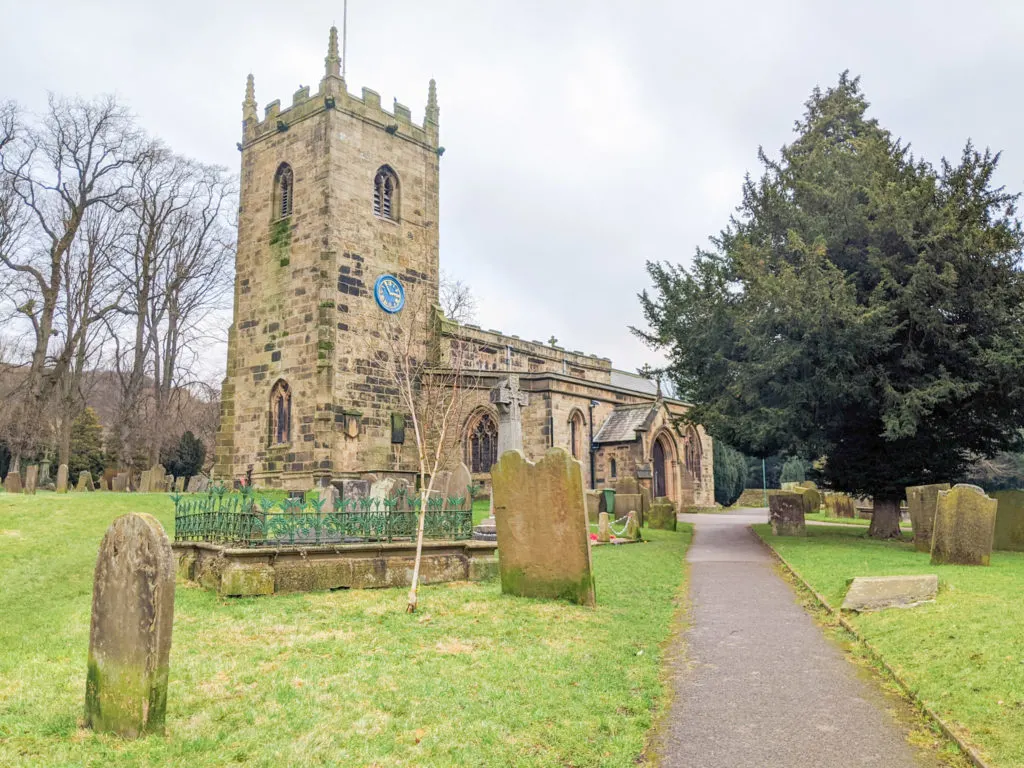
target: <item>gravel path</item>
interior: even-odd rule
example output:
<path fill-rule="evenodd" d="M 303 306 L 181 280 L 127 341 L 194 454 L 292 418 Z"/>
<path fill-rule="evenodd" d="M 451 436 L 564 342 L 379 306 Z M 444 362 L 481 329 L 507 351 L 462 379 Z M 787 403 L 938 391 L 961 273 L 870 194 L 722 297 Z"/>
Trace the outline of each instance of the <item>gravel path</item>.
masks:
<path fill-rule="evenodd" d="M 747 526 L 767 519 L 766 510 L 743 510 L 732 514 L 683 515 L 680 519 L 697 525 L 694 543 L 689 551 L 691 615 L 673 678 L 675 696 L 656 751 L 664 768 L 852 768 L 856 767 L 915 768 L 936 765 L 916 757 L 899 722 L 889 712 L 894 703 L 863 677 L 798 604 L 791 589 L 775 572 L 771 557 Z"/>

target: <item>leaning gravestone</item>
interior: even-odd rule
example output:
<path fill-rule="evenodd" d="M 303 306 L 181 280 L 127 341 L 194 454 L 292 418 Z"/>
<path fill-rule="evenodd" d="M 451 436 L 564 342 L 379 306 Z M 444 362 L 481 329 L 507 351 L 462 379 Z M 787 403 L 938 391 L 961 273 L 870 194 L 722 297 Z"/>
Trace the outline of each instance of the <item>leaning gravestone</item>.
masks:
<path fill-rule="evenodd" d="M 93 484 L 91 474 L 87 469 L 79 473 L 76 487 L 76 491 L 93 491 Z"/>
<path fill-rule="evenodd" d="M 58 469 L 56 485 L 56 493 L 66 493 L 68 490 L 68 476 L 69 472 L 67 464 L 61 464 Z"/>
<path fill-rule="evenodd" d="M 168 537 L 158 521 L 152 515 L 132 513 L 115 519 L 108 529 L 100 547 L 94 578 L 85 708 L 85 725 L 99 732 L 111 732 L 126 738 L 135 738 L 145 733 L 164 733 L 175 582 L 174 560 Z"/>
<path fill-rule="evenodd" d="M 987 496 L 980 487 L 964 484 L 957 484 L 951 490 L 938 492 L 931 550 L 931 564 L 988 565 L 993 546 L 997 508 L 997 500 Z"/>
<path fill-rule="evenodd" d="M 994 539 L 994 549 L 1006 551 L 1024 551 L 1024 491 L 1018 490 L 998 491 L 993 494 L 998 501 Z"/>
<path fill-rule="evenodd" d="M 24 488 L 24 493 L 34 495 L 38 484 L 39 466 L 35 464 L 27 466 Z"/>
<path fill-rule="evenodd" d="M 592 606 L 596 603 L 581 465 L 562 448 L 551 448 L 536 465 L 527 461 L 520 451 L 506 451 L 492 469 L 493 496 L 502 589 L 503 593 L 528 597 L 563 598 L 575 603 Z"/>
<path fill-rule="evenodd" d="M 788 491 L 772 494 L 769 499 L 770 518 L 773 534 L 777 536 L 806 536 L 806 525 L 805 521 L 806 501 L 802 493 Z"/>
<path fill-rule="evenodd" d="M 950 487 L 949 483 L 906 487 L 906 495 L 913 531 L 915 550 L 922 552 L 931 552 L 933 527 L 939 491 L 948 491 Z"/>
<path fill-rule="evenodd" d="M 22 485 L 20 473 L 16 471 L 9 471 L 4 484 L 5 490 L 9 493 L 21 493 L 22 489 Z"/>

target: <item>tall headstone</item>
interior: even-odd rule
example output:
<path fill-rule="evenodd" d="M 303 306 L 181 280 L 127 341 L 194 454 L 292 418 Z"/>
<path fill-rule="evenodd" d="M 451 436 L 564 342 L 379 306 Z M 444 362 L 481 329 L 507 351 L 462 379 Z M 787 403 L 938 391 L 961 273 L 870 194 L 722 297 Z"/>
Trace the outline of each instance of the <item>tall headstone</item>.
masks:
<path fill-rule="evenodd" d="M 343 500 L 348 501 L 366 498 L 370 495 L 370 481 L 361 479 L 347 479 L 340 482 L 340 486 L 341 496 Z"/>
<path fill-rule="evenodd" d="M 470 499 L 469 488 L 472 484 L 472 475 L 465 463 L 460 462 L 451 473 L 448 482 L 448 486 L 446 492 L 446 496 L 450 498 L 456 498 L 465 497 L 468 505 L 472 505 L 472 497 Z"/>
<path fill-rule="evenodd" d="M 772 494 L 769 498 L 770 519 L 773 535 L 792 536 L 806 536 L 806 525 L 805 521 L 806 501 L 803 494 L 794 490 Z"/>
<path fill-rule="evenodd" d="M 994 541 L 997 507 L 997 500 L 987 496 L 981 488 L 966 484 L 957 484 L 951 490 L 938 492 L 931 550 L 931 564 L 988 565 Z"/>
<path fill-rule="evenodd" d="M 856 515 L 854 500 L 850 495 L 840 493 L 833 497 L 834 511 L 835 517 L 853 519 Z"/>
<path fill-rule="evenodd" d="M 493 500 L 496 521 L 502 591 L 507 594 L 546 598 L 562 598 L 591 607 L 596 603 L 581 465 L 561 448 L 550 448 L 538 464 L 529 463 L 520 451 L 506 451 L 492 470 Z"/>
<path fill-rule="evenodd" d="M 651 504 L 646 516 L 646 523 L 648 528 L 664 530 L 677 530 L 677 523 L 676 506 L 669 498 L 661 497 Z"/>
<path fill-rule="evenodd" d="M 37 489 L 39 472 L 39 466 L 36 464 L 32 464 L 27 467 L 24 488 L 24 493 L 34 495 Z"/>
<path fill-rule="evenodd" d="M 67 464 L 61 464 L 58 469 L 56 487 L 56 493 L 66 493 L 68 489 L 68 474 L 69 472 Z"/>
<path fill-rule="evenodd" d="M 152 474 L 151 470 L 142 470 L 138 488 L 138 492 L 150 492 Z"/>
<path fill-rule="evenodd" d="M 99 550 L 94 579 L 85 706 L 85 724 L 98 732 L 112 732 L 127 739 L 150 733 L 162 734 L 164 730 L 174 601 L 175 577 L 174 559 L 168 537 L 159 522 L 152 515 L 132 513 L 115 519 L 108 529 Z"/>
<path fill-rule="evenodd" d="M 7 493 L 21 493 L 22 489 L 22 485 L 20 473 L 17 471 L 13 470 L 9 471 L 4 483 L 4 488 Z"/>
<path fill-rule="evenodd" d="M 947 483 L 906 487 L 906 496 L 912 525 L 915 549 L 921 552 L 930 552 L 932 541 L 933 527 L 939 491 L 948 491 L 951 486 Z"/>
<path fill-rule="evenodd" d="M 184 476 L 182 476 L 175 479 L 174 486 L 175 492 L 179 493 L 183 493 L 184 491 L 186 479 Z"/>
<path fill-rule="evenodd" d="M 125 492 L 129 490 L 129 472 L 122 472 L 115 475 L 112 482 L 112 490 L 118 492 Z"/>
<path fill-rule="evenodd" d="M 611 536 L 609 513 L 605 512 L 599 512 L 598 524 L 597 541 L 601 543 L 609 543 Z"/>
<path fill-rule="evenodd" d="M 498 412 L 497 454 L 499 458 L 507 451 L 523 451 L 522 424 L 522 409 L 530 403 L 528 394 L 520 390 L 518 374 L 512 374 L 489 392 L 490 402 L 495 405 Z M 493 488 L 492 489 L 491 507 L 489 516 L 474 528 L 473 538 L 477 540 L 495 541 L 497 537 L 497 529 L 494 510 Z"/>
<path fill-rule="evenodd" d="M 1024 552 L 1024 491 L 1018 490 L 1004 490 L 993 494 L 997 500 L 997 512 L 994 539 L 994 550 Z"/>
<path fill-rule="evenodd" d="M 78 479 L 76 487 L 76 491 L 93 491 L 94 489 L 91 474 L 88 470 L 84 470 L 79 473 Z"/>

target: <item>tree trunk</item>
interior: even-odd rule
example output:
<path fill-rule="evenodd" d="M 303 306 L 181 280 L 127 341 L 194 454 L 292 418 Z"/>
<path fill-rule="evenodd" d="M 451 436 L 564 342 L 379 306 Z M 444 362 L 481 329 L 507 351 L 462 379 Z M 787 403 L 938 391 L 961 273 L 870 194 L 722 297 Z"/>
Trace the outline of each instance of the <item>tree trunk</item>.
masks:
<path fill-rule="evenodd" d="M 421 502 L 417 524 L 417 534 L 414 567 L 406 609 L 407 613 L 414 613 L 418 606 L 418 593 L 419 575 L 422 556 L 425 522 L 425 515 L 427 508 L 427 502 L 430 496 L 433 479 L 423 492 L 421 496 Z"/>
<path fill-rule="evenodd" d="M 876 497 L 874 501 L 872 518 L 868 534 L 870 538 L 882 539 L 901 538 L 900 524 L 900 503 L 898 499 L 881 499 Z"/>

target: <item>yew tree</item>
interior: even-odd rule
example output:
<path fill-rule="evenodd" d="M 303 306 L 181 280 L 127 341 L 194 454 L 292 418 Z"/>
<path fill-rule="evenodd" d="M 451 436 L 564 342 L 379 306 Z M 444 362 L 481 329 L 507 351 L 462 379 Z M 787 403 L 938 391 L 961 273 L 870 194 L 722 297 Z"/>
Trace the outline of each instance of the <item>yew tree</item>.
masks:
<path fill-rule="evenodd" d="M 1024 415 L 1024 279 L 1021 272 L 1022 230 L 1016 214 L 1017 197 L 993 182 L 1000 155 L 967 144 L 958 162 L 927 163 L 871 118 L 857 79 L 843 74 L 834 88 L 815 89 L 795 127 L 796 137 L 775 159 L 760 151 L 763 174 L 744 183 L 742 203 L 723 231 L 685 267 L 666 263 L 648 263 L 653 289 L 640 297 L 650 329 L 636 333 L 669 356 L 668 372 L 681 395 L 694 404 L 687 417 L 748 455 L 767 456 L 782 451 L 816 460 L 822 482 L 837 490 L 875 498 L 871 537 L 898 537 L 898 506 L 906 486 L 959 479 L 972 459 L 1018 448 Z"/>

